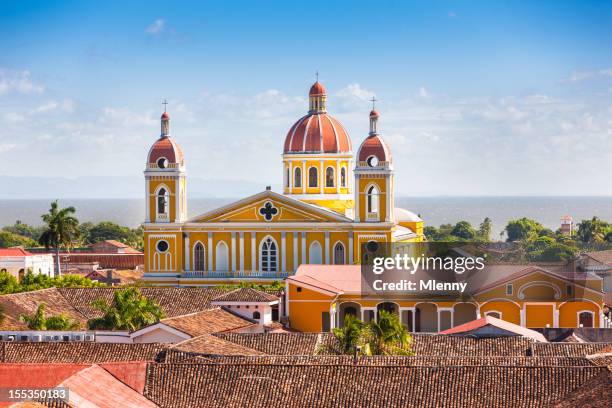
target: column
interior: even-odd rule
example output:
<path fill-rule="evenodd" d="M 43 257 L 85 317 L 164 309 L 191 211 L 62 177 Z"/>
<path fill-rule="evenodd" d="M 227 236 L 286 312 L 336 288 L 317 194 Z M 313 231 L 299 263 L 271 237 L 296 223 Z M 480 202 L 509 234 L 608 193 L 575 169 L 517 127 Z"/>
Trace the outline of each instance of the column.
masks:
<path fill-rule="evenodd" d="M 348 264 L 353 264 L 354 260 L 353 259 L 353 247 L 354 243 L 353 242 L 354 236 L 354 232 L 352 231 L 349 232 L 348 241 Z"/>
<path fill-rule="evenodd" d="M 212 232 L 208 232 L 207 237 L 208 238 L 207 243 L 207 250 L 208 254 L 207 258 L 208 262 L 208 271 L 213 271 L 213 252 L 212 248 L 213 244 L 213 236 Z"/>
<path fill-rule="evenodd" d="M 152 222 L 154 219 L 151 214 L 150 203 L 150 181 L 148 177 L 145 177 L 145 189 L 146 207 L 145 222 Z"/>
<path fill-rule="evenodd" d="M 240 264 L 239 266 L 241 274 L 245 273 L 244 272 L 244 232 L 242 231 L 240 232 L 239 233 L 239 244 L 240 260 Z"/>
<path fill-rule="evenodd" d="M 190 236 L 188 232 L 183 236 L 185 236 L 184 243 L 184 251 L 185 267 L 185 271 L 189 271 L 190 269 Z"/>
<path fill-rule="evenodd" d="M 231 262 L 231 271 L 237 271 L 238 269 L 236 265 L 236 258 L 237 260 L 236 253 L 236 232 L 231 232 L 231 251 L 232 255 Z"/>
<path fill-rule="evenodd" d="M 286 272 L 286 232 L 282 231 L 284 232 L 281 232 L 281 270 L 283 273 Z"/>
<path fill-rule="evenodd" d="M 302 264 L 306 264 L 307 263 L 306 250 L 306 232 L 302 232 L 301 235 L 301 240 L 302 240 L 301 244 Z"/>
<path fill-rule="evenodd" d="M 331 264 L 330 255 L 330 233 L 331 232 L 327 231 L 325 233 L 325 249 L 324 247 L 325 255 L 324 253 L 325 264 Z"/>
<path fill-rule="evenodd" d="M 320 193 L 323 194 L 324 190 L 325 174 L 324 161 L 322 160 L 320 160 L 320 172 L 319 176 L 320 182 L 319 181 L 320 187 Z"/>
<path fill-rule="evenodd" d="M 339 193 L 340 185 L 340 178 L 341 166 L 340 159 L 337 159 L 336 162 L 335 180 L 335 184 L 336 192 Z"/>
<path fill-rule="evenodd" d="M 360 222 L 360 210 L 359 205 L 360 201 L 359 182 L 359 175 L 357 174 L 355 175 L 354 192 L 355 202 L 354 207 L 355 211 L 354 215 L 354 219 L 356 222 Z"/>
<path fill-rule="evenodd" d="M 182 221 L 180 215 L 181 214 L 180 207 L 180 178 L 177 177 L 175 181 L 175 191 L 174 195 L 175 205 L 175 216 L 174 220 L 169 220 L 172 222 L 178 222 Z"/>
<path fill-rule="evenodd" d="M 392 220 L 390 219 L 391 213 L 391 199 L 392 199 L 390 191 L 390 179 L 388 175 L 385 180 L 385 199 L 386 203 L 385 214 L 385 219 L 383 219 L 387 222 L 389 222 Z"/>
<path fill-rule="evenodd" d="M 288 161 L 289 175 L 289 179 L 288 183 L 289 187 L 289 192 L 291 195 L 293 188 L 293 186 L 294 182 L 292 161 Z"/>
<path fill-rule="evenodd" d="M 556 305 L 553 305 L 554 310 L 553 311 L 553 327 L 555 328 L 559 327 L 559 310 L 558 310 Z M 595 322 L 593 322 L 593 327 L 595 327 Z"/>
<path fill-rule="evenodd" d="M 298 253 L 299 249 L 298 244 L 298 232 L 295 231 L 292 233 L 293 237 L 293 270 L 296 271 L 298 267 Z"/>
<path fill-rule="evenodd" d="M 304 160 L 302 160 L 302 175 L 301 173 L 302 181 L 302 194 L 305 194 L 306 190 L 306 183 L 307 179 L 306 168 L 306 161 Z"/>
<path fill-rule="evenodd" d="M 257 266 L 256 251 L 256 234 L 253 230 L 251 233 L 251 268 L 252 272 L 256 272 L 258 268 Z"/>

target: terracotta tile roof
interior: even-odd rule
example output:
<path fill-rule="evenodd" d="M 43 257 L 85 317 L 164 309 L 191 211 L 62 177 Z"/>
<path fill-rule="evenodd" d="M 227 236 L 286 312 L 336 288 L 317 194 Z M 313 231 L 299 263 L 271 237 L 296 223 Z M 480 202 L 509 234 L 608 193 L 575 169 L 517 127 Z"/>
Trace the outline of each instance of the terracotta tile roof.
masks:
<path fill-rule="evenodd" d="M 2 342 L 0 346 L 2 350 L 2 362 L 7 363 L 96 363 L 126 361 L 154 361 L 159 352 L 168 345 L 153 343 L 108 343 L 86 342 L 52 342 L 32 343 Z"/>
<path fill-rule="evenodd" d="M 545 407 L 605 372 L 605 367 L 494 367 L 490 366 L 446 367 L 296 365 L 230 365 L 208 364 L 149 364 L 144 395 L 162 407 L 186 407 L 190 406 L 229 407 L 263 406 L 268 407 L 409 407 L 425 406 L 438 407 Z"/>
<path fill-rule="evenodd" d="M 531 346 L 531 355 L 536 356 L 573 356 L 582 357 L 587 355 L 599 353 L 606 348 L 611 346 L 612 343 L 578 343 L 560 342 L 558 343 L 533 343 Z"/>
<path fill-rule="evenodd" d="M 12 248 L 0 248 L 0 257 L 15 257 L 28 256 L 32 256 L 33 254 L 20 247 L 16 247 Z"/>
<path fill-rule="evenodd" d="M 268 293 L 251 288 L 240 288 L 221 295 L 212 300 L 215 302 L 254 302 L 267 303 L 277 301 L 280 299 L 278 297 Z"/>
<path fill-rule="evenodd" d="M 612 265 L 612 250 L 605 250 L 601 251 L 597 251 L 586 253 L 585 255 L 600 263 L 608 265 Z"/>
<path fill-rule="evenodd" d="M 212 308 L 210 301 L 228 291 L 227 289 L 213 288 L 170 288 L 144 287 L 140 289 L 143 295 L 156 301 L 164 311 L 166 317 L 172 317 L 188 314 Z M 68 303 L 88 318 L 97 317 L 101 314 L 91 307 L 91 303 L 98 298 L 102 298 L 109 302 L 113 301 L 114 291 L 122 288 L 100 287 L 102 288 L 61 288 L 57 290 L 64 296 Z"/>
<path fill-rule="evenodd" d="M 72 406 L 86 406 L 102 408 L 129 407 L 156 407 L 155 404 L 136 391 L 119 380 L 105 369 L 97 365 L 93 365 L 76 373 L 59 384 L 60 387 L 66 387 L 70 390 L 69 395 L 69 400 Z"/>
<path fill-rule="evenodd" d="M 237 344 L 241 346 L 256 350 L 264 354 L 277 355 L 305 355 L 314 354 L 322 338 L 331 336 L 327 333 L 220 333 L 214 334 L 217 338 Z"/>
<path fill-rule="evenodd" d="M 588 359 L 581 357 L 538 357 L 472 356 L 449 357 L 439 356 L 359 356 L 356 362 L 357 365 L 377 366 L 588 366 L 592 365 Z M 347 355 L 317 355 L 313 356 L 287 355 L 271 355 L 255 356 L 233 355 L 205 354 L 185 352 L 173 349 L 169 349 L 159 361 L 163 363 L 190 363 L 201 362 L 221 364 L 237 364 L 306 365 L 355 365 L 354 357 Z"/>
<path fill-rule="evenodd" d="M 206 334 L 178 343 L 172 346 L 173 349 L 189 352 L 194 352 L 206 354 L 219 354 L 242 355 L 262 355 L 263 353 L 254 349 L 216 337 L 213 335 Z"/>
<path fill-rule="evenodd" d="M 284 144 L 284 153 L 334 153 L 351 152 L 352 148 L 352 144 L 348 134 L 340 122 L 325 112 L 317 112 L 306 115 L 301 118 L 291 127 L 286 136 Z"/>
<path fill-rule="evenodd" d="M 536 341 L 547 342 L 547 341 L 544 335 L 534 330 L 529 329 L 522 326 L 511 323 L 504 320 L 488 316 L 483 317 L 466 323 L 441 332 L 439 334 L 466 334 L 470 332 L 476 332 L 480 329 L 484 328 L 487 326 L 492 326 L 500 330 L 515 334 L 521 336 L 530 338 Z"/>
<path fill-rule="evenodd" d="M 612 404 L 612 372 L 608 371 L 601 374 L 595 378 L 583 384 L 570 393 L 558 399 L 556 403 L 551 405 L 555 408 L 609 408 Z"/>
<path fill-rule="evenodd" d="M 53 315 L 62 313 L 75 320 L 79 323 L 82 328 L 86 327 L 87 319 L 67 301 L 59 290 L 55 288 L 50 288 L 35 291 L 3 295 L 0 296 L 0 304 L 4 309 L 5 318 L 3 322 L 0 326 L 1 330 L 27 330 L 27 326 L 19 320 L 20 314 L 31 314 L 35 313 L 39 304 L 45 303 L 46 307 L 45 311 L 47 315 Z"/>
<path fill-rule="evenodd" d="M 161 322 L 193 337 L 205 334 L 229 331 L 256 325 L 254 322 L 238 316 L 221 308 L 212 309 L 171 318 L 162 319 Z"/>
<path fill-rule="evenodd" d="M 144 390 L 146 379 L 147 362 L 114 362 L 110 363 L 97 364 L 113 375 L 113 376 L 139 393 L 142 394 Z"/>

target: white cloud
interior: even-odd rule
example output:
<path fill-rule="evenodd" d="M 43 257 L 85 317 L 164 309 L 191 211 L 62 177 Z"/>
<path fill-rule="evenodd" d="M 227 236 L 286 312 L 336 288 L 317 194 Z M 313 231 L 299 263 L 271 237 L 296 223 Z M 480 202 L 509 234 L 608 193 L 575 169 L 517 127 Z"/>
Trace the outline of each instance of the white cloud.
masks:
<path fill-rule="evenodd" d="M 357 83 L 347 85 L 345 88 L 340 89 L 335 95 L 341 98 L 362 100 L 363 101 L 371 99 L 375 94 L 374 92 L 363 88 Z"/>
<path fill-rule="evenodd" d="M 162 33 L 165 29 L 166 25 L 166 21 L 163 19 L 157 19 L 145 29 L 146 34 L 155 35 Z"/>
<path fill-rule="evenodd" d="M 30 72 L 26 70 L 17 71 L 4 69 L 0 68 L 0 95 L 6 94 L 11 92 L 15 92 L 23 94 L 39 94 L 43 92 L 45 87 L 32 81 Z"/>
<path fill-rule="evenodd" d="M 4 144 L 0 144 L 0 153 L 7 152 L 14 149 L 16 146 L 15 144 L 5 143 Z"/>
<path fill-rule="evenodd" d="M 8 112 L 3 115 L 3 119 L 6 123 L 13 124 L 19 123 L 24 121 L 25 117 L 22 115 L 18 113 L 14 112 Z"/>
<path fill-rule="evenodd" d="M 591 71 L 587 71 L 575 72 L 571 74 L 569 78 L 568 78 L 563 82 L 569 82 L 573 83 L 600 78 L 612 77 L 612 68 L 605 69 Z"/>

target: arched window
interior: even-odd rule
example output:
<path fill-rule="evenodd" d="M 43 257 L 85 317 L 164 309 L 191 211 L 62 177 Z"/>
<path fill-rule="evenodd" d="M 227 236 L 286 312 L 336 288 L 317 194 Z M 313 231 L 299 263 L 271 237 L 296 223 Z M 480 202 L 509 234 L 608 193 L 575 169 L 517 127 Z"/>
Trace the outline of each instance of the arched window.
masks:
<path fill-rule="evenodd" d="M 286 170 L 286 173 L 285 184 L 288 189 L 290 186 L 290 170 L 288 167 Z"/>
<path fill-rule="evenodd" d="M 255 320 L 259 320 L 261 317 L 260 312 L 256 311 L 254 312 L 253 313 L 252 318 Z"/>
<path fill-rule="evenodd" d="M 204 266 L 206 265 L 205 260 L 205 250 L 204 246 L 201 242 L 197 242 L 194 248 L 194 270 L 197 271 L 204 271 L 206 267 Z"/>
<path fill-rule="evenodd" d="M 268 236 L 262 241 L 260 251 L 260 270 L 264 272 L 272 272 L 277 271 L 277 247 L 276 242 L 272 238 Z"/>
<path fill-rule="evenodd" d="M 297 167 L 296 167 L 294 171 L 294 187 L 301 187 L 302 181 L 301 168 Z"/>
<path fill-rule="evenodd" d="M 157 194 L 157 213 L 160 214 L 164 214 L 162 215 L 168 214 L 168 210 L 169 194 L 168 192 L 164 187 L 160 188 Z"/>
<path fill-rule="evenodd" d="M 593 312 L 589 311 L 583 311 L 579 313 L 578 318 L 579 327 L 594 327 L 594 316 Z"/>
<path fill-rule="evenodd" d="M 315 241 L 311 243 L 309 250 L 309 264 L 322 264 L 322 248 L 319 242 Z"/>
<path fill-rule="evenodd" d="M 490 311 L 485 313 L 485 316 L 493 317 L 494 318 L 501 319 L 502 317 L 500 312 L 494 311 Z"/>
<path fill-rule="evenodd" d="M 326 187 L 334 187 L 334 169 L 331 167 L 327 167 L 326 172 Z"/>
<path fill-rule="evenodd" d="M 345 250 L 344 246 L 341 242 L 337 242 L 334 247 L 334 264 L 341 265 L 341 264 L 345 264 Z"/>
<path fill-rule="evenodd" d="M 346 187 L 346 168 L 344 167 L 341 168 L 340 177 L 340 186 L 342 187 Z"/>
<path fill-rule="evenodd" d="M 221 271 L 229 271 L 229 265 L 228 246 L 224 241 L 220 241 L 216 247 L 216 269 L 214 270 Z"/>
<path fill-rule="evenodd" d="M 309 187 L 318 187 L 318 172 L 316 167 L 310 167 L 308 171 L 309 183 Z"/>
<path fill-rule="evenodd" d="M 379 211 L 379 193 L 378 189 L 375 185 L 371 185 L 373 186 L 368 187 L 366 194 L 367 208 L 367 212 L 371 214 L 377 214 Z"/>

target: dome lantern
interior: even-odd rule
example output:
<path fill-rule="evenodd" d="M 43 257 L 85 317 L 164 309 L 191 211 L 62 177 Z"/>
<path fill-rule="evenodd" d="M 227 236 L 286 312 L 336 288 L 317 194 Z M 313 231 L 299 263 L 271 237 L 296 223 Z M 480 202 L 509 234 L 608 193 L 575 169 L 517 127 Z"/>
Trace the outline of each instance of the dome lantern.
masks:
<path fill-rule="evenodd" d="M 371 100 L 372 102 L 372 109 L 370 113 L 370 130 L 369 135 L 373 135 L 377 134 L 377 125 L 378 119 L 380 115 L 379 114 L 375 109 L 375 103 L 377 100 L 373 96 Z"/>

